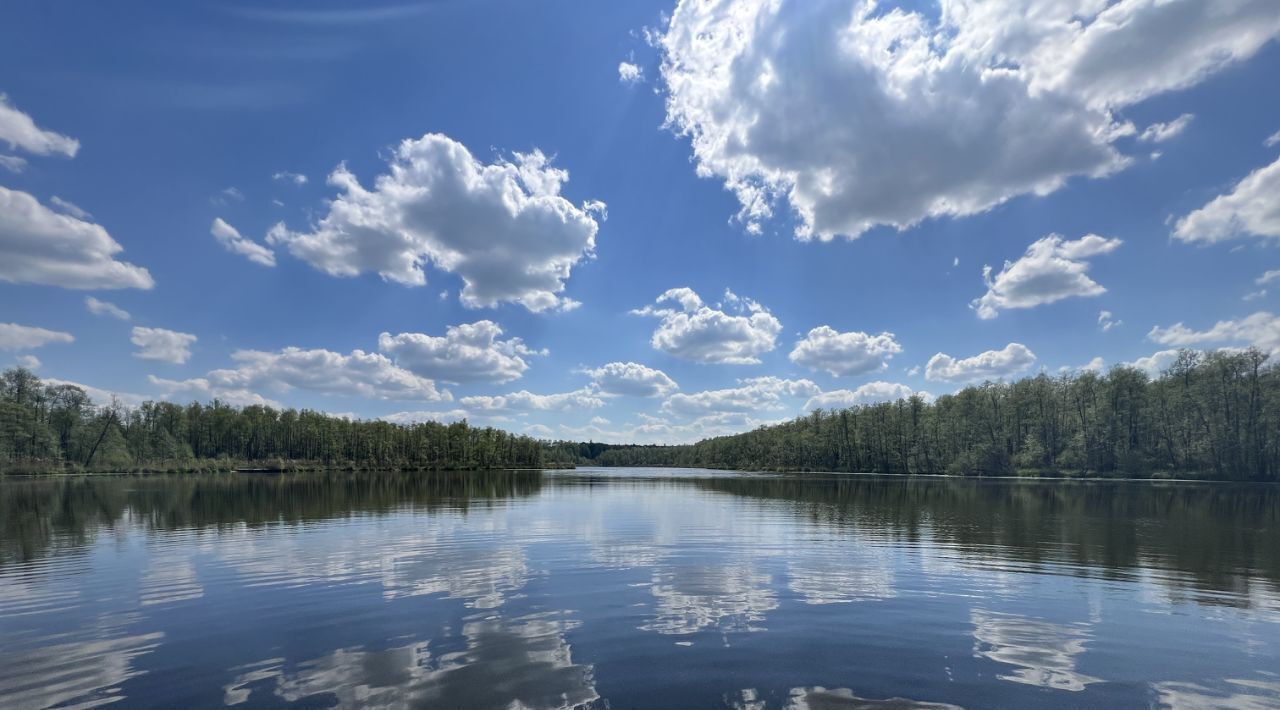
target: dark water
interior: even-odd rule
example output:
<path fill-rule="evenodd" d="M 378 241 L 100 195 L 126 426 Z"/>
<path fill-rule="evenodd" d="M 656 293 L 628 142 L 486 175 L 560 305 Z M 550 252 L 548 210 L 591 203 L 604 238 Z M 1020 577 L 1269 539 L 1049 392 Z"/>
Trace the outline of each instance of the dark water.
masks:
<path fill-rule="evenodd" d="M 772 476 L 665 470 L 580 471 L 561 473 L 506 472 L 456 475 L 322 474 L 270 476 L 110 477 L 0 481 L 0 707 L 85 706 L 193 707 L 356 706 L 465 708 L 628 707 L 842 708 L 975 707 L 1280 707 L 1280 488 L 1225 485 L 1056 483 L 846 476 Z"/>

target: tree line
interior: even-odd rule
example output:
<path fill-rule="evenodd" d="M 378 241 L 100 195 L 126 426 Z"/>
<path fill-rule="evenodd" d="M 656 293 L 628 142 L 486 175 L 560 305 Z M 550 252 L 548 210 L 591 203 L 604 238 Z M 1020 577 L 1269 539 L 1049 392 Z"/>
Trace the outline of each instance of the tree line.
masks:
<path fill-rule="evenodd" d="M 0 374 L 0 472 L 97 471 L 166 471 L 223 470 L 234 467 L 404 469 L 455 470 L 537 467 L 544 466 L 544 444 L 538 440 L 464 422 L 402 425 L 381 421 L 351 420 L 308 410 L 278 409 L 265 406 L 234 407 L 218 401 L 183 405 L 153 400 L 129 409 L 116 402 L 97 406 L 80 387 L 46 384 L 27 369 L 15 368 Z"/>
<path fill-rule="evenodd" d="M 691 445 L 614 447 L 601 451 L 591 462 L 608 466 L 652 465 L 713 468 L 975 475 L 1093 475 L 1127 477 L 1180 476 L 1249 481 L 1280 481 L 1280 371 L 1261 350 L 1207 352 L 1181 351 L 1173 365 L 1153 380 L 1139 369 L 1119 365 L 1105 374 L 1089 371 L 1053 376 L 1042 374 L 1009 383 L 988 382 L 928 401 L 921 396 L 830 411 L 818 410 L 791 421 L 741 434 L 707 439 Z"/>

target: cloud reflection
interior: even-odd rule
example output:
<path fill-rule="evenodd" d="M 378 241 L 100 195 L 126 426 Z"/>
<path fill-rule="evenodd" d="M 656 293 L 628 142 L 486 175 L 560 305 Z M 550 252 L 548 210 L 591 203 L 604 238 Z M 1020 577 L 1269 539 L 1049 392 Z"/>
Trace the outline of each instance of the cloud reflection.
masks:
<path fill-rule="evenodd" d="M 883 699 L 871 699 L 858 696 L 848 688 L 825 688 L 821 686 L 791 688 L 782 710 L 963 710 L 958 706 L 945 703 L 924 702 L 898 697 Z M 737 710 L 766 710 L 770 706 L 755 689 L 746 689 L 738 692 L 737 697 L 726 698 L 726 704 Z"/>
<path fill-rule="evenodd" d="M 747 563 L 722 565 L 686 566 L 654 572 L 650 591 L 657 601 L 654 618 L 640 629 L 666 634 L 691 634 L 706 628 L 740 632 L 763 630 L 753 625 L 764 620 L 765 614 L 778 606 L 777 596 L 772 588 L 770 575 L 757 572 Z"/>
<path fill-rule="evenodd" d="M 1018 667 L 1016 671 L 998 676 L 1001 680 L 1068 691 L 1080 691 L 1101 679 L 1079 673 L 1076 669 L 1077 657 L 1085 652 L 1085 644 L 1089 637 L 1088 628 L 1080 625 L 1062 625 L 1020 616 L 973 610 L 970 617 L 974 627 L 974 655 Z"/>

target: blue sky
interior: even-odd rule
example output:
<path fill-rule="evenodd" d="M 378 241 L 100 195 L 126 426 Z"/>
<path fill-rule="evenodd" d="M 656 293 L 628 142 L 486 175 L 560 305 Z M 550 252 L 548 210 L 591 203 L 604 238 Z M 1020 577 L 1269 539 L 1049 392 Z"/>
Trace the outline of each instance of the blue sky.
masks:
<path fill-rule="evenodd" d="M 686 441 L 793 416 L 815 406 L 843 406 L 917 391 L 940 395 L 977 380 L 1133 362 L 1156 373 L 1174 348 L 1280 347 L 1279 278 L 1280 190 L 1280 15 L 1273 1 L 1059 2 L 1033 22 L 1019 0 L 968 3 L 756 2 L 668 2 L 180 3 L 13 2 L 0 29 L 0 361 L 124 397 L 268 402 L 399 421 L 461 418 L 543 436 L 618 441 Z"/>

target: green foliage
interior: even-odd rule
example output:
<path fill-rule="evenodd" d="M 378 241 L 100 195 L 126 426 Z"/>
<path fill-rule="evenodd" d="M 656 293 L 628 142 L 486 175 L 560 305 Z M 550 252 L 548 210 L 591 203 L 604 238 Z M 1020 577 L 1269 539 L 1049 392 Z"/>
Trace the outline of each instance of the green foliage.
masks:
<path fill-rule="evenodd" d="M 991 383 L 966 388 L 928 404 L 918 397 L 836 411 L 817 411 L 789 422 L 738 435 L 710 439 L 686 446 L 609 447 L 591 460 L 604 466 L 658 465 L 780 470 L 811 470 L 968 475 L 1015 475 L 1188 476 L 1235 480 L 1280 481 L 1280 369 L 1266 365 L 1267 354 L 1253 350 L 1201 354 L 1185 350 L 1174 365 L 1153 382 L 1140 370 L 1118 366 L 1105 375 L 1091 372 L 1053 377 L 1044 374 L 1007 384 Z"/>
<path fill-rule="evenodd" d="M 262 406 L 235 408 L 222 403 L 180 405 L 166 402 L 146 402 L 130 411 L 115 403 L 97 408 L 80 388 L 69 386 L 47 386 L 29 371 L 18 367 L 0 374 L 0 471 L 177 471 L 224 470 L 242 465 L 279 469 L 344 468 L 351 470 L 392 469 L 451 469 L 534 468 L 543 466 L 543 444 L 531 438 L 459 422 L 447 425 L 431 422 L 405 426 L 379 421 L 353 421 L 307 410 L 278 410 Z"/>

